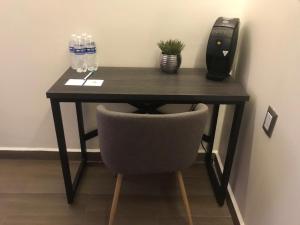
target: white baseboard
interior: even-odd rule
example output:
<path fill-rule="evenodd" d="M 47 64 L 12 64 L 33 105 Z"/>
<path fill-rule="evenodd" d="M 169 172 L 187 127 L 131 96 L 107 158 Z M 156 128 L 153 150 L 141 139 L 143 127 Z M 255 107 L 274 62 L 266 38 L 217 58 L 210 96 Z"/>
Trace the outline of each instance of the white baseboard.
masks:
<path fill-rule="evenodd" d="M 43 151 L 58 152 L 58 148 L 51 148 L 35 147 L 0 147 L 0 151 Z M 80 152 L 80 149 L 76 148 L 68 148 L 68 152 Z M 99 152 L 99 149 L 87 149 L 88 152 Z"/>
<path fill-rule="evenodd" d="M 245 223 L 243 219 L 242 215 L 236 200 L 234 194 L 230 185 L 229 183 L 228 185 L 228 192 L 230 196 L 234 209 L 237 215 L 237 217 L 239 221 L 240 225 L 245 225 Z M 218 162 L 221 170 L 222 172 L 224 167 L 220 157 L 218 153 L 219 152 L 214 152 L 216 155 L 216 157 L 218 161 Z"/>
<path fill-rule="evenodd" d="M 0 147 L 0 151 L 43 151 L 58 152 L 58 148 L 53 148 L 35 147 Z M 68 148 L 68 152 L 80 152 L 80 149 L 78 148 Z M 99 152 L 99 149 L 87 149 L 87 152 Z M 202 149 L 200 149 L 199 148 L 198 153 L 204 153 L 206 152 Z M 213 153 L 217 153 L 217 150 L 213 150 Z"/>

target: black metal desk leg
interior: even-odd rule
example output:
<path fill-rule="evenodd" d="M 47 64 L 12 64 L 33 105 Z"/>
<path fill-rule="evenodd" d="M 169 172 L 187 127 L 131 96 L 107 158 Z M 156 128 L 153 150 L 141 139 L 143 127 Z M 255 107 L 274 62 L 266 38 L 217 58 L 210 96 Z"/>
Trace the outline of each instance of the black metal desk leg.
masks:
<path fill-rule="evenodd" d="M 217 172 L 217 168 L 215 167 L 215 163 L 216 159 L 212 157 L 212 152 L 211 154 L 212 147 L 207 150 L 209 150 L 206 156 L 206 165 L 208 173 L 215 195 L 217 201 L 220 206 L 224 204 L 227 192 L 227 188 L 229 180 L 237 143 L 239 134 L 240 124 L 241 124 L 244 107 L 244 102 L 235 104 L 235 109 L 231 128 L 230 133 L 229 141 L 227 149 L 226 157 L 223 172 L 219 177 Z"/>
<path fill-rule="evenodd" d="M 215 104 L 214 106 L 213 104 L 213 109 L 211 118 L 210 123 L 210 127 L 209 134 L 205 136 L 204 135 L 205 139 L 202 140 L 204 140 L 208 143 L 207 147 L 207 151 L 205 157 L 205 161 L 207 170 L 212 186 L 214 192 L 217 199 L 217 193 L 219 193 L 220 185 L 219 186 L 219 181 L 217 176 L 216 171 L 214 167 L 214 160 L 212 152 L 213 148 L 214 141 L 217 123 L 219 111 L 219 104 Z"/>
<path fill-rule="evenodd" d="M 210 124 L 210 129 L 208 137 L 207 153 L 206 156 L 207 160 L 209 160 L 211 159 L 213 147 L 215 135 L 217 123 L 219 111 L 219 104 L 215 104 L 214 106 L 213 104 L 213 109 Z"/>
<path fill-rule="evenodd" d="M 243 113 L 244 109 L 244 102 L 235 105 L 235 110 L 233 118 L 232 126 L 231 128 L 230 135 L 225 162 L 222 176 L 221 181 L 221 186 L 220 193 L 218 197 L 218 203 L 223 206 L 226 196 L 228 183 L 229 181 L 231 170 L 233 162 L 236 149 L 236 145 L 237 145 L 240 127 L 242 120 Z"/>
<path fill-rule="evenodd" d="M 61 161 L 61 165 L 63 174 L 65 187 L 67 198 L 69 204 L 73 202 L 74 193 L 71 176 L 68 157 L 67 152 L 65 140 L 64 130 L 62 120 L 61 110 L 60 107 L 60 103 L 51 99 L 51 105 L 53 116 L 56 134 L 59 151 Z"/>
<path fill-rule="evenodd" d="M 78 128 L 80 142 L 81 152 L 81 159 L 83 163 L 86 163 L 87 161 L 86 144 L 85 138 L 84 123 L 83 119 L 82 104 L 81 102 L 77 102 L 75 103 L 76 107 L 77 118 Z"/>

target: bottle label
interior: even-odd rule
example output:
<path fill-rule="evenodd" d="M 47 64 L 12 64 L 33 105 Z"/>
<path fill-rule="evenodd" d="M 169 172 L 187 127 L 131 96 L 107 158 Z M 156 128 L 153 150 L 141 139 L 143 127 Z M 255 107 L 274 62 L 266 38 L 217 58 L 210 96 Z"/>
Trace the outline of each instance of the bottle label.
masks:
<path fill-rule="evenodd" d="M 84 55 L 85 53 L 85 49 L 83 48 L 75 48 L 74 51 L 75 54 L 78 55 Z"/>
<path fill-rule="evenodd" d="M 95 54 L 96 52 L 96 48 L 94 47 L 90 48 L 86 48 L 86 53 L 89 54 Z"/>

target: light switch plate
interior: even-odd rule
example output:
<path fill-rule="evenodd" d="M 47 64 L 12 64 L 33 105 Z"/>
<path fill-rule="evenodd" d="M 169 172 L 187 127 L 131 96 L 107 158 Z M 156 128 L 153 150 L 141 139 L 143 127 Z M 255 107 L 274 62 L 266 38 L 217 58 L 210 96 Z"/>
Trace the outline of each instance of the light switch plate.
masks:
<path fill-rule="evenodd" d="M 275 124 L 277 120 L 278 116 L 274 110 L 269 106 L 263 123 L 263 129 L 269 138 L 270 137 L 271 137 Z"/>

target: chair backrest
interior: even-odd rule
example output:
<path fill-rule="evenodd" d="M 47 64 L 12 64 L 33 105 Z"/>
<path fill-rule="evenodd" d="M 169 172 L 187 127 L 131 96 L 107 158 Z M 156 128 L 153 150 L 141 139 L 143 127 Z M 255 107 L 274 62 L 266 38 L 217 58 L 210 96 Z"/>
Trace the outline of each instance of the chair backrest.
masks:
<path fill-rule="evenodd" d="M 198 104 L 194 111 L 181 113 L 167 114 L 140 114 L 116 112 L 108 109 L 102 105 L 97 106 L 97 115 L 99 142 L 102 158 L 105 164 L 116 173 L 127 174 L 137 174 L 150 173 L 169 172 L 179 170 L 190 166 L 194 161 L 197 155 L 207 118 L 208 114 L 208 107 L 203 104 Z"/>

